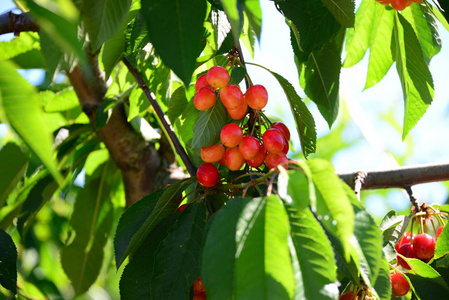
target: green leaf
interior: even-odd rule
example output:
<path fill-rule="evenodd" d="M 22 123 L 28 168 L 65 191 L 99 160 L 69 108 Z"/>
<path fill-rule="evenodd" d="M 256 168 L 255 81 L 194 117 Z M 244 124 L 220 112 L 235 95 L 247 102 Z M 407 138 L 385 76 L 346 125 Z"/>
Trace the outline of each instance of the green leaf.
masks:
<path fill-rule="evenodd" d="M 416 297 L 421 300 L 447 299 L 449 298 L 449 292 L 442 285 L 437 282 L 433 280 L 429 280 L 428 278 L 408 273 L 406 274 L 409 279 L 411 283 L 412 288 L 415 293 Z"/>
<path fill-rule="evenodd" d="M 330 128 L 337 116 L 339 107 L 339 83 L 341 64 L 341 54 L 344 37 L 344 30 L 341 30 L 338 35 L 335 36 L 330 43 L 320 50 L 317 50 L 311 53 L 309 58 L 305 64 L 305 71 L 304 75 L 305 81 L 305 92 L 310 99 L 316 103 L 321 114 L 327 122 Z"/>
<path fill-rule="evenodd" d="M 436 246 L 435 248 L 434 259 L 437 259 L 449 254 L 449 226 L 445 226 L 437 240 Z"/>
<path fill-rule="evenodd" d="M 140 50 L 144 48 L 149 42 L 148 31 L 141 11 L 139 11 L 136 16 L 134 20 L 129 23 L 125 31 L 124 30 L 125 36 L 125 47 L 124 54 L 127 59 L 132 63 L 134 67 L 137 67 L 137 56 Z"/>
<path fill-rule="evenodd" d="M 200 275 L 200 256 L 204 230 L 206 223 L 206 206 L 202 203 L 194 203 L 188 205 L 181 213 L 177 221 L 170 230 L 170 234 L 165 238 L 159 246 L 155 255 L 154 276 L 152 279 L 154 299 L 188 299 L 190 290 L 193 283 Z"/>
<path fill-rule="evenodd" d="M 305 209 L 301 211 L 294 209 L 289 205 L 286 205 L 291 228 L 291 235 L 295 250 L 295 255 L 298 259 L 300 270 L 295 274 L 296 288 L 295 299 L 336 299 L 338 296 L 338 288 L 336 284 L 336 277 L 334 253 L 329 240 L 320 224 L 309 209 Z"/>
<path fill-rule="evenodd" d="M 131 6 L 132 0 L 102 0 L 94 1 L 82 0 L 82 7 L 83 19 L 86 31 L 87 31 L 94 51 L 100 48 L 101 45 L 115 34 L 120 28 L 124 22 Z"/>
<path fill-rule="evenodd" d="M 6 200 L 10 193 L 17 185 L 24 173 L 28 164 L 28 158 L 15 143 L 9 143 L 0 148 L 0 159 L 2 166 L 0 169 L 0 207 L 3 207 Z"/>
<path fill-rule="evenodd" d="M 114 239 L 115 259 L 117 267 L 119 266 L 119 262 L 123 260 L 123 256 L 134 234 L 138 231 L 145 221 L 148 215 L 150 215 L 163 193 L 162 188 L 153 193 L 144 197 L 126 209 L 120 218 L 116 231 Z"/>
<path fill-rule="evenodd" d="M 46 77 L 52 81 L 50 82 L 54 82 L 58 73 L 63 70 L 71 70 L 76 61 L 72 55 L 65 54 L 61 49 L 53 40 L 49 34 L 44 31 L 40 33 L 40 37 L 41 51 L 46 64 L 46 68 L 47 72 Z"/>
<path fill-rule="evenodd" d="M 153 45 L 156 51 L 167 66 L 188 86 L 190 82 L 195 66 L 196 59 L 201 51 L 200 46 L 204 31 L 203 25 L 206 15 L 206 1 L 200 0 L 193 0 L 188 2 L 177 0 L 172 1 L 158 0 L 144 0 L 142 3 L 142 13 L 148 26 L 148 34 Z"/>
<path fill-rule="evenodd" d="M 171 123 L 171 124 L 175 124 L 177 120 L 182 114 L 186 108 L 188 103 L 188 102 L 185 91 L 185 87 L 181 86 L 176 89 L 171 96 L 171 97 L 168 104 L 167 115 Z"/>
<path fill-rule="evenodd" d="M 243 80 L 247 73 L 245 68 L 241 67 L 236 67 L 234 68 L 233 68 L 230 75 L 230 79 L 229 84 L 233 84 L 237 85 Z"/>
<path fill-rule="evenodd" d="M 214 144 L 219 141 L 220 132 L 223 126 L 226 125 L 228 117 L 226 110 L 221 101 L 218 98 L 216 104 L 211 108 L 205 111 L 200 111 L 193 127 L 193 136 L 191 144 L 191 148 L 199 148 L 209 146 Z"/>
<path fill-rule="evenodd" d="M 238 43 L 242 29 L 243 23 L 243 18 L 242 1 L 236 0 L 221 0 L 220 2 L 222 5 L 225 12 L 230 23 L 234 41 L 234 44 L 238 44 Z"/>
<path fill-rule="evenodd" d="M 129 122 L 136 117 L 143 114 L 148 108 L 150 104 L 149 100 L 148 100 L 140 87 L 136 85 L 130 95 L 129 100 L 129 107 L 127 120 Z"/>
<path fill-rule="evenodd" d="M 2 71 L 0 75 L 0 104 L 6 118 L 11 126 L 50 171 L 59 184 L 62 184 L 62 177 L 59 172 L 55 161 L 52 156 L 52 137 L 45 123 L 43 113 L 39 104 L 36 91 L 23 77 L 19 75 L 12 64 L 7 61 L 0 61 L 0 68 Z"/>
<path fill-rule="evenodd" d="M 354 27 L 355 19 L 355 15 L 354 11 L 355 9 L 355 5 L 354 0 L 321 0 L 324 4 L 332 14 L 337 21 L 343 26 L 347 28 Z"/>
<path fill-rule="evenodd" d="M 17 290 L 17 256 L 18 256 L 16 247 L 11 237 L 4 230 L 0 229 L 0 284 L 5 288 L 11 291 L 15 294 Z"/>
<path fill-rule="evenodd" d="M 306 162 L 312 173 L 313 181 L 321 197 L 318 197 L 316 212 L 318 219 L 325 226 L 327 230 L 334 234 L 340 241 L 344 250 L 344 254 L 347 261 L 349 260 L 350 246 L 350 239 L 354 231 L 354 210 L 343 187 L 343 183 L 336 174 L 330 162 L 320 159 L 313 159 Z"/>
<path fill-rule="evenodd" d="M 54 93 L 48 90 L 40 93 L 41 98 L 44 97 L 48 97 L 48 101 L 45 107 L 45 111 L 49 113 L 65 111 L 70 110 L 76 108 L 80 105 L 78 98 L 75 92 L 72 88 L 68 88 L 58 92 Z"/>
<path fill-rule="evenodd" d="M 404 10 L 401 14 L 412 26 L 419 41 L 423 53 L 427 63 L 428 64 L 433 56 L 437 54 L 441 49 L 441 39 L 439 35 L 438 27 L 435 16 L 431 12 L 424 2 L 409 5 L 409 9 Z"/>
<path fill-rule="evenodd" d="M 104 177 L 107 172 L 108 162 L 103 165 L 103 173 L 101 178 L 91 181 L 82 189 L 78 195 L 70 223 L 71 227 L 76 233 L 75 239 L 61 251 L 61 261 L 64 271 L 70 279 L 75 291 L 75 295 L 79 295 L 87 291 L 96 280 L 100 272 L 102 266 L 104 254 L 103 248 L 106 244 L 113 222 L 113 209 L 110 200 L 110 189 Z"/>
<path fill-rule="evenodd" d="M 424 114 L 432 102 L 434 91 L 433 80 L 427 64 L 426 64 L 421 47 L 413 29 L 409 22 L 401 14 L 396 14 L 395 23 L 395 42 L 397 62 L 397 68 L 402 87 L 405 105 L 403 129 L 403 133 L 402 138 L 404 139 L 410 131 Z"/>
<path fill-rule="evenodd" d="M 180 117 L 175 121 L 175 127 L 179 137 L 180 137 L 185 144 L 192 140 L 195 133 L 192 129 L 195 124 L 199 114 L 199 112 L 193 104 L 193 101 L 189 101 L 186 106 Z"/>
<path fill-rule="evenodd" d="M 389 275 L 389 266 L 385 259 L 383 257 L 379 263 L 380 265 L 379 273 L 376 282 L 375 280 L 374 288 L 378 295 L 380 299 L 381 300 L 390 300 L 391 298 L 392 292 L 391 283 Z"/>
<path fill-rule="evenodd" d="M 40 51 L 39 34 L 32 32 L 22 32 L 19 37 L 14 38 L 10 41 L 4 42 L 0 42 L 0 60 L 10 60 L 20 67 L 21 69 L 44 68 L 47 66 Z"/>
<path fill-rule="evenodd" d="M 181 201 L 178 197 L 187 186 L 197 178 L 188 178 L 170 185 L 167 187 L 152 211 L 143 224 L 133 236 L 117 265 L 120 266 L 128 255 L 133 253 L 138 250 L 146 238 L 158 223 L 176 210 Z"/>
<path fill-rule="evenodd" d="M 315 152 L 316 148 L 316 143 L 317 137 L 316 133 L 315 122 L 312 115 L 305 104 L 300 97 L 296 92 L 293 86 L 283 77 L 277 73 L 273 72 L 266 68 L 260 65 L 256 65 L 266 70 L 272 74 L 276 78 L 283 89 L 286 96 L 289 102 L 292 113 L 296 124 L 297 130 L 301 144 L 302 150 L 306 158 L 310 154 Z"/>
<path fill-rule="evenodd" d="M 431 5 L 430 3 L 426 2 L 426 4 L 429 9 L 440 23 L 441 23 L 446 30 L 449 31 L 449 25 L 448 21 L 444 15 L 442 14 L 448 14 L 444 11 L 442 12 L 436 7 Z"/>
<path fill-rule="evenodd" d="M 294 171 L 287 171 L 282 168 L 278 177 L 278 191 L 279 195 L 287 204 L 292 206 L 300 212 L 305 209 L 309 207 L 310 203 L 309 179 L 301 172 L 293 170 Z"/>
<path fill-rule="evenodd" d="M 260 5 L 259 0 L 238 0 L 241 4 L 246 15 L 247 15 L 249 22 L 257 37 L 260 41 L 261 28 L 262 20 L 262 11 Z"/>

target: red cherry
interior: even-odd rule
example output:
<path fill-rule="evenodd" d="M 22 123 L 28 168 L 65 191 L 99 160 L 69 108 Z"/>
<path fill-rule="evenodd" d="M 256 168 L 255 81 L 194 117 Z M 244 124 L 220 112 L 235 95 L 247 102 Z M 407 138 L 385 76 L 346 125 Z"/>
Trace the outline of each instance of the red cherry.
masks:
<path fill-rule="evenodd" d="M 230 78 L 228 70 L 226 68 L 219 66 L 212 66 L 214 67 L 210 68 L 206 75 L 206 79 L 210 86 L 211 86 L 216 89 L 219 88 L 226 86 L 229 81 Z"/>
<path fill-rule="evenodd" d="M 227 111 L 230 117 L 234 120 L 239 120 L 243 118 L 247 114 L 248 106 L 246 102 L 247 101 L 243 101 L 241 105 L 238 107 L 234 109 L 230 109 L 226 108 Z"/>
<path fill-rule="evenodd" d="M 206 78 L 206 74 L 204 74 L 199 77 L 198 78 L 195 84 L 195 92 L 197 92 L 202 88 L 211 88 L 210 84 L 207 82 Z"/>
<path fill-rule="evenodd" d="M 398 241 L 395 247 L 396 251 L 398 251 L 400 247 L 404 244 L 409 243 L 411 243 L 411 241 L 415 235 L 416 234 L 414 234 L 410 232 L 405 232 L 401 238 Z"/>
<path fill-rule="evenodd" d="M 236 171 L 241 169 L 245 162 L 244 158 L 242 156 L 237 146 L 232 148 L 228 148 L 225 153 L 225 162 L 228 169 L 232 171 Z"/>
<path fill-rule="evenodd" d="M 375 0 L 378 2 L 384 5 L 387 5 L 391 3 L 391 0 Z"/>
<path fill-rule="evenodd" d="M 200 294 L 194 294 L 193 298 L 191 299 L 196 300 L 205 300 L 207 299 L 207 295 L 204 293 Z"/>
<path fill-rule="evenodd" d="M 391 5 L 395 10 L 399 11 L 404 9 L 409 5 L 407 5 L 409 0 L 393 0 L 391 1 Z"/>
<path fill-rule="evenodd" d="M 249 88 L 245 94 L 245 99 L 248 105 L 252 108 L 256 110 L 260 110 L 264 108 L 266 105 L 268 101 L 268 94 L 266 88 L 262 85 L 254 85 Z"/>
<path fill-rule="evenodd" d="M 426 233 L 423 233 L 416 235 L 413 240 L 413 248 L 418 258 L 423 259 L 428 259 L 433 257 L 435 251 L 436 239 L 432 236 Z"/>
<path fill-rule="evenodd" d="M 394 274 L 390 274 L 390 278 L 392 289 L 394 293 L 397 297 L 400 297 L 405 295 L 409 292 L 410 288 L 410 286 L 407 280 L 408 279 L 405 279 L 401 273 L 392 273 Z"/>
<path fill-rule="evenodd" d="M 184 204 L 182 204 L 182 205 L 178 207 L 176 211 L 183 211 L 185 209 L 188 204 L 186 203 Z"/>
<path fill-rule="evenodd" d="M 195 94 L 194 99 L 194 105 L 198 110 L 203 111 L 213 107 L 216 101 L 216 95 L 214 91 L 210 88 L 202 88 Z"/>
<path fill-rule="evenodd" d="M 348 291 L 347 293 L 343 294 L 339 297 L 339 300 L 352 300 L 357 299 L 356 297 L 357 295 L 353 292 L 355 291 Z"/>
<path fill-rule="evenodd" d="M 436 234 L 436 238 L 438 239 L 441 233 L 445 226 L 441 226 L 437 229 Z"/>
<path fill-rule="evenodd" d="M 204 162 L 213 163 L 213 162 L 217 162 L 224 157 L 225 149 L 223 145 L 221 144 L 217 144 L 219 145 L 214 145 L 206 147 L 201 148 L 201 157 Z"/>
<path fill-rule="evenodd" d="M 270 153 L 275 154 L 281 153 L 284 147 L 284 138 L 280 131 L 276 129 L 268 129 L 263 135 L 262 139 L 264 148 Z"/>
<path fill-rule="evenodd" d="M 277 121 L 275 122 L 273 122 L 271 128 L 274 128 L 280 131 L 282 134 L 287 140 L 288 142 L 290 139 L 290 132 L 288 128 L 284 123 Z"/>
<path fill-rule="evenodd" d="M 412 0 L 412 2 L 416 3 L 420 3 L 424 0 Z"/>
<path fill-rule="evenodd" d="M 224 106 L 228 109 L 236 109 L 244 103 L 244 99 L 243 94 L 240 89 L 237 85 L 227 85 L 222 88 L 221 88 L 219 93 L 220 97 L 221 100 Z"/>
<path fill-rule="evenodd" d="M 205 163 L 201 165 L 200 165 L 196 173 L 198 181 L 200 184 L 206 187 L 210 187 L 215 186 L 219 179 L 219 174 L 218 170 L 216 166 L 210 163 Z"/>
<path fill-rule="evenodd" d="M 256 138 L 252 136 L 245 136 L 239 146 L 239 150 L 242 156 L 245 160 L 250 160 L 254 158 L 257 154 L 261 146 L 259 140 Z"/>
<path fill-rule="evenodd" d="M 401 246 L 397 252 L 407 258 L 418 258 L 414 250 L 413 244 L 407 243 Z M 404 259 L 399 256 L 397 256 L 397 264 L 401 266 L 406 269 L 410 269 L 410 267 Z"/>
<path fill-rule="evenodd" d="M 197 278 L 193 284 L 194 294 L 197 294 L 206 293 L 206 291 L 203 283 L 201 278 L 199 276 L 198 280 Z"/>
<path fill-rule="evenodd" d="M 238 145 L 242 142 L 243 138 L 243 132 L 241 128 L 237 124 L 233 123 L 229 123 L 223 127 L 220 133 L 220 139 L 223 145 L 227 147 L 234 147 Z"/>
<path fill-rule="evenodd" d="M 289 144 L 286 138 L 284 136 L 284 146 L 282 152 L 283 154 L 287 155 L 287 154 L 289 150 Z"/>
<path fill-rule="evenodd" d="M 282 154 L 274 154 L 268 153 L 265 159 L 265 162 L 268 168 L 271 169 L 275 168 L 279 165 L 284 165 L 284 166 L 288 164 L 288 159 L 285 154 L 281 153 Z"/>
<path fill-rule="evenodd" d="M 267 154 L 265 148 L 263 147 L 259 147 L 259 151 L 258 152 L 254 158 L 250 160 L 247 160 L 248 165 L 254 168 L 257 168 L 261 166 L 264 162 Z"/>

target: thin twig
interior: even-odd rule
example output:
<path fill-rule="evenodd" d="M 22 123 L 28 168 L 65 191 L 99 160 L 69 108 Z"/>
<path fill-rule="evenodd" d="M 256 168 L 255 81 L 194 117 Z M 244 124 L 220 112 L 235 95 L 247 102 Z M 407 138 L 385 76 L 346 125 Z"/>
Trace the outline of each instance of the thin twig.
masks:
<path fill-rule="evenodd" d="M 410 186 L 408 186 L 404 188 L 409 196 L 410 201 L 415 208 L 415 211 L 416 213 L 420 211 L 421 210 L 418 203 L 417 199 L 414 197 L 413 192 Z"/>
<path fill-rule="evenodd" d="M 178 138 L 173 130 L 160 106 L 157 102 L 152 95 L 150 90 L 138 70 L 125 58 L 123 58 L 123 62 L 127 67 L 130 72 L 134 77 L 155 111 L 166 132 L 174 147 L 176 151 L 181 158 L 187 170 L 191 176 L 196 176 L 196 169 L 190 160 L 185 150 L 182 146 Z"/>

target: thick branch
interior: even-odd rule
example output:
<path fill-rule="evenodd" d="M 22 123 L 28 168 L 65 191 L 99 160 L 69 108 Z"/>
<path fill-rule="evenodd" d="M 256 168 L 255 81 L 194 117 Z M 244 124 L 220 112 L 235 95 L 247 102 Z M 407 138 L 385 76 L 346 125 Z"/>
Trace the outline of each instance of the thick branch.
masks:
<path fill-rule="evenodd" d="M 138 70 L 134 68 L 130 62 L 124 57 L 123 61 L 132 75 L 133 75 L 137 82 L 139 86 L 143 91 L 156 113 L 164 128 L 176 151 L 181 158 L 187 170 L 191 176 L 196 176 L 196 169 L 190 160 L 185 150 L 182 146 L 178 138 L 174 132 L 166 117 L 158 103 L 153 97 L 150 90 L 144 81 Z"/>
<path fill-rule="evenodd" d="M 404 167 L 399 167 L 394 169 L 377 171 L 359 171 L 355 172 L 338 174 L 341 179 L 353 189 L 355 188 L 355 179 L 363 173 L 362 189 L 372 189 L 395 188 L 404 188 L 423 183 L 449 180 L 449 164 L 426 164 L 428 165 L 423 165 Z"/>
<path fill-rule="evenodd" d="M 0 34 L 13 33 L 17 36 L 21 33 L 19 32 L 30 31 L 36 32 L 40 30 L 37 25 L 33 21 L 30 17 L 28 13 L 16 14 L 10 11 L 1 15 L 0 16 Z"/>

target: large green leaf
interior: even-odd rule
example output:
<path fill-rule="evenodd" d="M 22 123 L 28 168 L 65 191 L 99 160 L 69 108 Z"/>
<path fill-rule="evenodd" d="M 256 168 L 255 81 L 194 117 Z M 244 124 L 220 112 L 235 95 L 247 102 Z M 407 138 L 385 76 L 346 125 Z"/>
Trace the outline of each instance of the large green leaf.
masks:
<path fill-rule="evenodd" d="M 216 104 L 211 108 L 205 111 L 201 111 L 198 116 L 193 127 L 193 137 L 191 143 L 191 148 L 199 148 L 209 146 L 214 144 L 219 141 L 220 132 L 223 126 L 226 125 L 228 117 L 225 108 L 222 103 L 218 98 Z"/>
<path fill-rule="evenodd" d="M 296 288 L 295 299 L 335 299 L 338 295 L 338 288 L 336 284 L 336 277 L 334 253 L 330 243 L 323 229 L 310 210 L 306 209 L 299 211 L 291 207 L 291 205 L 286 205 L 288 213 L 291 229 L 291 235 L 299 265 L 299 271 L 295 274 Z"/>
<path fill-rule="evenodd" d="M 301 212 L 304 209 L 309 207 L 310 203 L 310 183 L 308 178 L 302 172 L 293 170 L 294 171 L 286 171 L 285 169 L 281 169 L 281 171 L 278 177 L 278 192 L 280 197 L 289 205 Z"/>
<path fill-rule="evenodd" d="M 321 114 L 327 122 L 330 128 L 337 116 L 339 107 L 339 82 L 341 66 L 341 54 L 344 38 L 344 30 L 342 30 L 334 37 L 333 37 L 330 43 L 320 50 L 313 51 L 305 64 L 305 70 L 304 74 L 305 84 L 305 92 L 310 99 L 316 103 Z"/>
<path fill-rule="evenodd" d="M 382 258 L 380 262 L 380 267 L 378 276 L 376 281 L 374 285 L 374 289 L 375 289 L 378 295 L 381 300 L 390 300 L 392 292 L 391 283 L 389 275 L 389 269 L 390 269 L 388 264 L 384 258 Z"/>
<path fill-rule="evenodd" d="M 17 256 L 18 256 L 16 247 L 12 239 L 4 230 L 0 229 L 0 284 L 5 288 L 10 290 L 15 293 L 17 289 Z"/>
<path fill-rule="evenodd" d="M 48 90 L 40 93 L 41 100 L 43 97 L 48 101 L 45 106 L 45 111 L 49 113 L 54 112 L 58 112 L 70 110 L 75 108 L 79 106 L 79 101 L 77 97 L 76 93 L 72 88 L 68 88 L 55 93 Z"/>
<path fill-rule="evenodd" d="M 239 0 L 243 7 L 243 9 L 247 16 L 250 24 L 256 35 L 259 40 L 260 40 L 261 29 L 262 19 L 262 11 L 260 5 L 259 0 Z"/>
<path fill-rule="evenodd" d="M 21 76 L 18 73 L 10 62 L 6 61 L 0 61 L 0 68 L 2 71 L 0 75 L 0 107 L 9 123 L 18 134 L 40 159 L 59 183 L 62 184 L 62 177 L 57 168 L 56 163 L 52 156 L 52 137 L 45 123 L 43 113 L 38 101 L 37 94 L 33 87 Z"/>
<path fill-rule="evenodd" d="M 4 60 L 9 59 L 23 69 L 40 68 L 45 68 L 46 66 L 45 62 L 40 51 L 39 37 L 37 33 L 31 32 L 22 32 L 19 37 L 17 37 L 10 41 L 4 42 L 0 42 L 0 59 Z"/>
<path fill-rule="evenodd" d="M 318 218 L 328 231 L 335 235 L 340 241 L 343 247 L 345 257 L 347 261 L 349 260 L 350 246 L 350 240 L 354 231 L 354 211 L 350 201 L 343 187 L 343 183 L 336 174 L 330 162 L 320 159 L 313 159 L 306 162 L 312 173 L 313 181 L 319 193 L 317 199 L 317 207 L 311 209 L 316 209 L 316 213 Z"/>
<path fill-rule="evenodd" d="M 315 125 L 315 122 L 312 115 L 305 104 L 300 97 L 296 92 L 293 86 L 283 77 L 277 73 L 271 71 L 263 66 L 256 65 L 263 68 L 272 74 L 276 78 L 283 89 L 286 96 L 289 102 L 292 113 L 295 120 L 296 125 L 303 152 L 305 157 L 306 157 L 310 154 L 315 152 L 316 148 L 316 143 L 317 137 Z"/>
<path fill-rule="evenodd" d="M 103 0 L 93 1 L 83 0 L 82 5 L 83 19 L 86 31 L 88 32 L 91 44 L 94 51 L 98 49 L 101 45 L 115 34 L 123 24 L 125 20 L 132 2 L 132 0 Z"/>
<path fill-rule="evenodd" d="M 321 0 L 324 4 L 332 14 L 337 21 L 343 26 L 348 28 L 350 27 L 354 27 L 355 17 L 355 12 L 354 14 L 355 6 L 354 0 Z"/>
<path fill-rule="evenodd" d="M 148 34 L 154 47 L 166 65 L 188 86 L 195 68 L 195 61 L 201 51 L 200 46 L 204 31 L 203 22 L 206 16 L 206 1 L 200 0 L 184 1 L 176 0 L 172 1 L 158 0 L 144 0 L 142 3 L 142 13 L 148 26 Z"/>
<path fill-rule="evenodd" d="M 108 163 L 105 163 L 102 168 L 102 177 L 90 182 L 82 189 L 78 195 L 70 223 L 71 227 L 75 231 L 76 235 L 73 241 L 62 250 L 61 255 L 61 261 L 64 271 L 70 279 L 76 295 L 79 295 L 87 291 L 96 280 L 100 272 L 102 266 L 104 254 L 103 248 L 106 244 L 113 222 L 113 211 L 112 204 L 110 200 L 110 189 L 105 180 Z"/>
<path fill-rule="evenodd" d="M 0 148 L 0 159 L 2 166 L 0 169 L 0 207 L 3 207 L 4 203 L 6 200 L 10 192 L 14 189 L 24 173 L 28 164 L 28 158 L 15 143 L 9 143 Z"/>
<path fill-rule="evenodd" d="M 449 226 L 445 226 L 440 235 L 437 241 L 435 249 L 434 259 L 437 259 L 442 257 L 445 255 L 449 254 Z"/>
<path fill-rule="evenodd" d="M 220 2 L 222 5 L 231 26 L 232 33 L 234 42 L 234 44 L 237 44 L 239 40 L 241 31 L 242 31 L 243 21 L 243 15 L 242 2 L 244 1 L 234 0 L 221 0 Z"/>
<path fill-rule="evenodd" d="M 410 131 L 424 114 L 432 101 L 434 92 L 433 81 L 431 74 L 425 60 L 424 55 L 417 37 L 410 23 L 400 14 L 396 14 L 395 23 L 395 42 L 397 66 L 398 73 L 401 81 L 405 105 L 404 114 L 403 133 L 402 138 L 404 139 Z"/>

